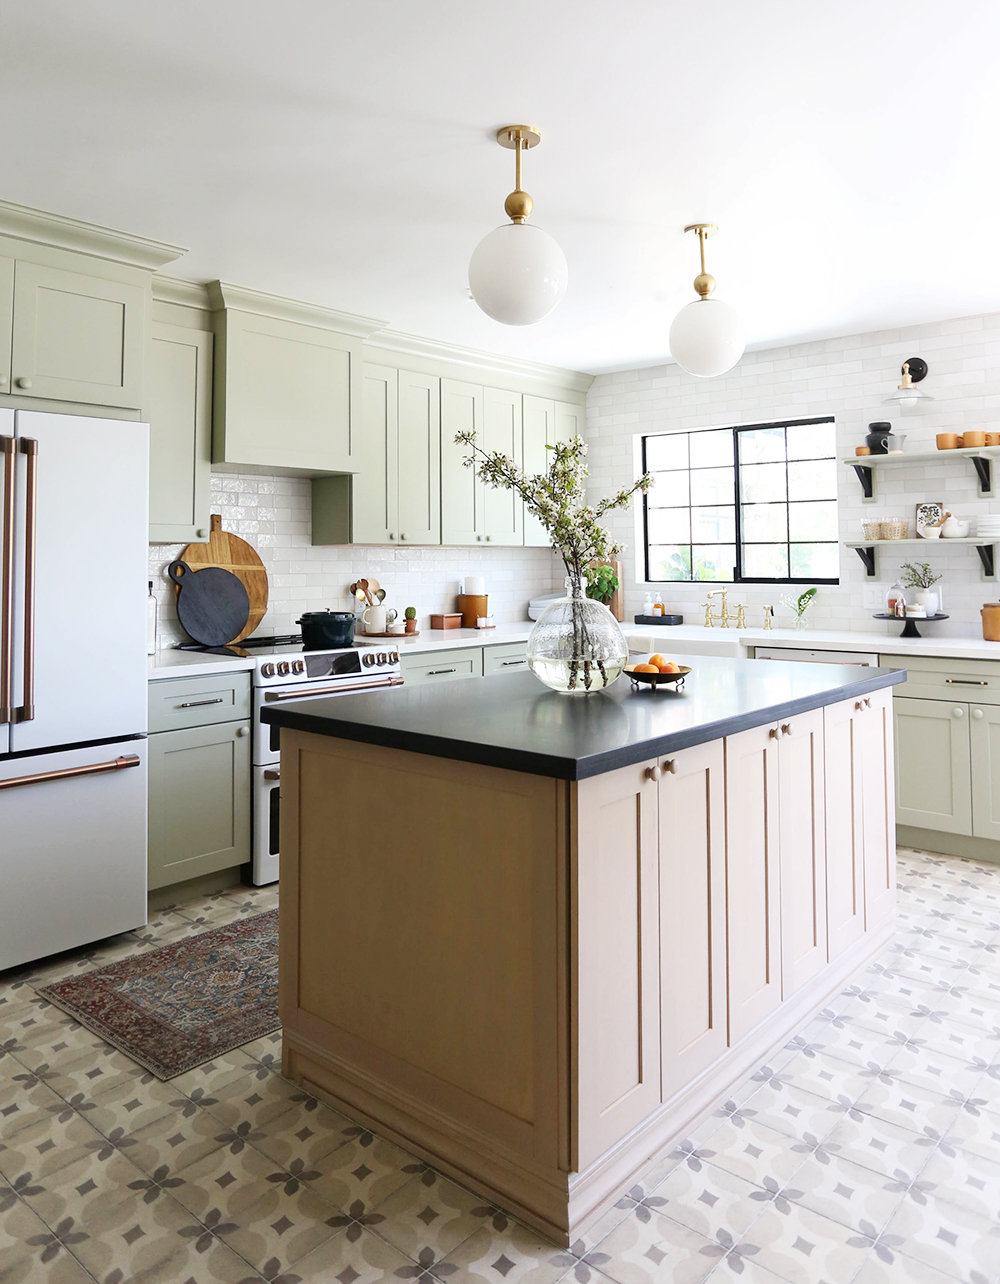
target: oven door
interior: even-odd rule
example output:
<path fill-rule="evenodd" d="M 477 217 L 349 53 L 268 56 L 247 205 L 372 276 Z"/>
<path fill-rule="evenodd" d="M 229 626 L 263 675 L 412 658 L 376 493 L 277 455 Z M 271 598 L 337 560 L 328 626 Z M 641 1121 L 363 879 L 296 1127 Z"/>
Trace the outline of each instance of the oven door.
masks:
<path fill-rule="evenodd" d="M 274 882 L 279 878 L 278 848 L 280 815 L 280 768 L 276 763 L 269 766 L 253 766 L 252 882 L 258 886 Z"/>
<path fill-rule="evenodd" d="M 309 685 L 297 684 L 270 689 L 254 688 L 254 731 L 253 762 L 257 765 L 277 764 L 280 756 L 280 729 L 263 723 L 260 717 L 260 710 L 276 704 L 282 705 L 294 701 L 360 693 L 403 685 L 403 679 L 398 675 L 386 675 L 379 678 L 347 680 Z"/>

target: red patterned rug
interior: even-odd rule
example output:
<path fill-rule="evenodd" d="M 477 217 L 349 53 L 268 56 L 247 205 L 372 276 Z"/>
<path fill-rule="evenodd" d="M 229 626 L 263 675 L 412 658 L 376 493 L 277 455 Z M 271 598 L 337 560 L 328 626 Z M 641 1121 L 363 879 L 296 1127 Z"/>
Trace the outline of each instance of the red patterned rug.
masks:
<path fill-rule="evenodd" d="M 169 1080 L 225 1052 L 278 1029 L 278 910 L 271 910 L 40 989 L 39 993 L 162 1080 Z"/>

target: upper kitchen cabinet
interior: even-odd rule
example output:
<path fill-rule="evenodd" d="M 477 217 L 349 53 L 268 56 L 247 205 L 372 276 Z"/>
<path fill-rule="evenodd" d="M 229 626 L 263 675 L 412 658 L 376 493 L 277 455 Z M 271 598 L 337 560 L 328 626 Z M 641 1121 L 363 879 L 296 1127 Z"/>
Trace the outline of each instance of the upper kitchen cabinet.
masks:
<path fill-rule="evenodd" d="M 523 427 L 522 438 L 523 466 L 526 472 L 533 474 L 546 473 L 551 463 L 551 447 L 570 442 L 576 435 L 584 436 L 584 405 L 526 394 L 523 398 Z M 549 547 L 549 536 L 537 518 L 526 512 L 523 518 L 524 546 Z"/>
<path fill-rule="evenodd" d="M 465 462 L 470 454 L 469 447 L 454 442 L 459 431 L 474 431 L 479 447 L 488 452 L 500 451 L 520 467 L 522 459 L 522 397 L 520 393 L 442 378 L 441 385 L 441 543 L 457 545 L 523 545 L 522 501 L 515 493 L 486 486 L 479 478 L 477 468 L 468 468 Z"/>
<path fill-rule="evenodd" d="M 216 282 L 208 286 L 215 319 L 215 350 L 213 462 L 303 474 L 354 473 L 360 466 L 360 435 L 363 430 L 363 340 L 385 323 Z"/>
<path fill-rule="evenodd" d="M 0 394 L 12 398 L 9 404 L 66 410 L 68 402 L 90 411 L 97 407 L 140 413 L 144 406 L 144 381 L 151 309 L 151 273 L 183 252 L 181 248 L 0 202 Z"/>

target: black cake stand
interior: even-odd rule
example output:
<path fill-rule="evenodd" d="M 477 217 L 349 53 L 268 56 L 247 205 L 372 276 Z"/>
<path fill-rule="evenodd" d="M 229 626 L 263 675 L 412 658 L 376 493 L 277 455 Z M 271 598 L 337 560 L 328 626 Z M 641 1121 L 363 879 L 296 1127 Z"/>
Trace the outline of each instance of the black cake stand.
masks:
<path fill-rule="evenodd" d="M 916 627 L 917 622 L 935 622 L 949 618 L 948 614 L 938 613 L 933 616 L 921 617 L 905 617 L 904 627 L 900 637 L 920 639 L 921 635 Z M 904 618 L 886 613 L 876 614 L 873 618 L 884 620 L 897 620 Z"/>

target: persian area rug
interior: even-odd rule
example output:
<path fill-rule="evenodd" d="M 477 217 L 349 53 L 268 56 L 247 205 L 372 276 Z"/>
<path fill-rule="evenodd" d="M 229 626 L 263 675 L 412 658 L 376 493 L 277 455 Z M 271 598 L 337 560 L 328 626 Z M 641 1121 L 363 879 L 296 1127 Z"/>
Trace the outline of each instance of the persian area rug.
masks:
<path fill-rule="evenodd" d="M 278 1029 L 278 911 L 274 909 L 42 988 L 37 992 L 162 1080 L 169 1080 L 225 1052 Z"/>

